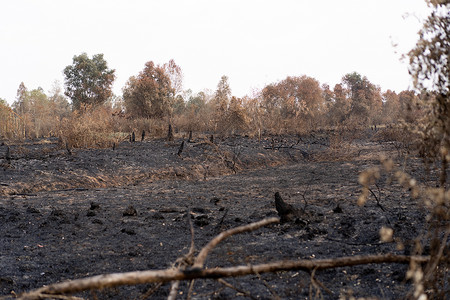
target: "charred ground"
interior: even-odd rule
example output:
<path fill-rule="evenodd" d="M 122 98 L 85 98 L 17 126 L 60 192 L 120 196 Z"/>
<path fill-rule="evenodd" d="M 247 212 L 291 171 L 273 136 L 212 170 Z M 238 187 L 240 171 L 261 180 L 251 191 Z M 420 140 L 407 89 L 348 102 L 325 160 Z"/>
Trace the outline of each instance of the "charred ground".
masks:
<path fill-rule="evenodd" d="M 299 215 L 293 220 L 263 228 L 251 233 L 232 236 L 212 252 L 207 261 L 207 267 L 255 264 L 285 259 L 328 258 L 354 255 L 391 253 L 409 254 L 413 245 L 413 240 L 426 230 L 426 211 L 420 202 L 394 182 L 381 178 L 374 196 L 363 208 L 355 205 L 361 189 L 357 176 L 365 169 L 379 165 L 379 156 L 396 156 L 397 152 L 389 141 L 379 140 L 377 132 L 369 132 L 342 150 L 330 149 L 327 132 L 306 136 L 269 137 L 260 141 L 246 137 L 216 138 L 214 144 L 206 137 L 185 143 L 182 153 L 178 155 L 181 138 L 171 142 L 156 140 L 132 143 L 125 142 L 112 149 L 73 150 L 69 153 L 51 140 L 0 146 L 0 154 L 10 147 L 10 157 L 2 159 L 0 173 L 0 295 L 18 293 L 59 281 L 107 273 L 167 268 L 179 257 L 188 252 L 191 238 L 187 219 L 189 210 L 194 225 L 196 249 L 200 248 L 221 231 L 276 215 L 274 194 L 278 191 L 284 200 L 298 209 Z M 340 295 L 373 296 L 390 299 L 405 296 L 412 285 L 404 278 L 408 266 L 396 264 L 384 264 L 318 271 L 316 275 L 326 288 L 320 289 L 325 298 L 334 299 Z M 307 298 L 311 289 L 310 274 L 292 271 L 226 280 L 258 299 L 268 299 L 276 296 L 286 299 Z M 213 280 L 196 281 L 193 295 L 195 299 L 220 299 L 244 297 L 244 295 Z M 135 299 L 150 289 L 151 284 L 99 291 L 95 295 L 100 298 Z M 406 171 L 422 182 L 432 182 L 417 158 L 409 157 Z M 394 228 L 394 238 L 404 241 L 405 249 L 397 250 L 397 243 L 382 243 L 378 231 L 383 226 Z M 153 298 L 167 298 L 170 284 L 165 284 L 153 294 Z M 180 290 L 186 292 L 186 284 L 182 283 Z M 96 297 L 90 293 L 83 296 L 89 298 Z"/>

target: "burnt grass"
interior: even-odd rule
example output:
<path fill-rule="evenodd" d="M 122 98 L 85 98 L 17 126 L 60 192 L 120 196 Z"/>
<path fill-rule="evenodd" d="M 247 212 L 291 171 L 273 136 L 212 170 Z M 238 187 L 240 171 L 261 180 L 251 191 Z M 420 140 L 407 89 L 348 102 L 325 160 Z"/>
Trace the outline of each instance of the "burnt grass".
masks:
<path fill-rule="evenodd" d="M 400 163 L 404 163 L 390 142 L 377 139 L 377 133 L 369 131 L 343 149 L 330 148 L 327 132 L 305 136 L 284 136 L 268 137 L 262 140 L 239 136 L 215 139 L 213 144 L 206 135 L 185 143 L 183 150 L 178 156 L 181 137 L 172 142 L 155 139 L 132 143 L 124 142 L 111 149 L 61 149 L 55 140 L 28 141 L 20 144 L 9 144 L 10 154 L 6 159 L 7 146 L 4 142 L 0 147 L 0 296 L 23 292 L 56 282 L 101 274 L 167 268 L 189 251 L 191 238 L 188 218 L 192 219 L 196 251 L 222 231 L 277 215 L 273 195 L 278 191 L 285 201 L 305 213 L 294 221 L 268 226 L 252 232 L 233 236 L 221 243 L 209 255 L 206 264 L 208 268 L 255 264 L 283 260 L 332 258 L 346 256 L 393 253 L 410 255 L 414 240 L 427 231 L 425 208 L 395 181 L 390 182 L 385 174 L 378 181 L 379 190 L 372 186 L 377 199 L 371 195 L 364 207 L 356 205 L 361 189 L 357 178 L 364 169 L 380 165 L 380 155 L 393 157 Z M 228 283 L 258 299 L 304 299 L 321 292 L 325 299 L 337 299 L 340 295 L 392 299 L 404 297 L 411 288 L 411 282 L 404 279 L 408 266 L 399 264 L 368 265 L 316 271 L 315 277 L 323 285 L 318 289 L 312 285 L 310 274 L 302 271 L 280 272 L 225 279 Z M 215 299 L 248 298 L 244 294 L 210 279 L 195 281 L 193 299 Z M 81 293 L 80 297 L 104 299 L 138 299 L 155 285 L 148 284 Z M 409 156 L 405 170 L 421 182 L 432 184 L 419 159 Z M 383 225 L 394 229 L 394 239 L 403 241 L 404 249 L 398 250 L 396 242 L 380 242 L 379 231 Z M 171 283 L 165 283 L 149 297 L 159 299 L 167 298 Z M 181 282 L 179 299 L 186 298 L 188 282 Z"/>

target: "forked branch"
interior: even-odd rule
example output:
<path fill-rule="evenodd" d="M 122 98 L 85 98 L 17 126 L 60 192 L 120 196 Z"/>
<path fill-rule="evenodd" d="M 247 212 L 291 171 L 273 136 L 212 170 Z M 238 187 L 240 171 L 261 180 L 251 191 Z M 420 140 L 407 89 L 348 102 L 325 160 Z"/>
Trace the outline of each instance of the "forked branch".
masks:
<path fill-rule="evenodd" d="M 215 247 L 222 241 L 228 237 L 236 234 L 246 232 L 253 231 L 261 227 L 271 224 L 280 222 L 278 218 L 267 218 L 269 219 L 264 219 L 258 222 L 248 224 L 248 225 L 241 226 L 234 228 L 228 230 L 221 233 L 214 238 L 201 250 L 196 259 L 194 263 L 194 268 L 202 268 L 209 252 Z"/>

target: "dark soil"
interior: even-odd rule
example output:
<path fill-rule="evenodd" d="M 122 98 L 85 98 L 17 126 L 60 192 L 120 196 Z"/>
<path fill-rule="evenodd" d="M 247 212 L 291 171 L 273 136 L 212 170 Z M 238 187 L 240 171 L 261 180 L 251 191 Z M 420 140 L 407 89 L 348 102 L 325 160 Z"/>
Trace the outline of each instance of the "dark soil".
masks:
<path fill-rule="evenodd" d="M 284 137 L 268 138 L 260 142 L 246 137 L 233 137 L 210 143 L 206 137 L 184 145 L 182 153 L 177 155 L 182 139 L 171 142 L 160 140 L 119 144 L 116 149 L 72 150 L 70 154 L 51 140 L 10 145 L 10 158 L 0 160 L 0 295 L 19 293 L 64 280 L 109 273 L 168 268 L 181 256 L 189 251 L 191 237 L 187 219 L 189 210 L 194 225 L 196 250 L 201 248 L 221 231 L 277 215 L 274 194 L 278 191 L 284 200 L 303 213 L 293 220 L 229 238 L 212 251 L 207 260 L 207 267 L 256 264 L 287 259 L 314 259 L 386 253 L 409 254 L 415 238 L 426 231 L 426 209 L 395 182 L 390 183 L 385 175 L 378 181 L 379 191 L 373 187 L 379 202 L 372 196 L 363 208 L 356 205 L 361 188 L 358 182 L 359 172 L 379 164 L 379 156 L 397 154 L 388 143 L 372 141 L 371 134 L 341 151 L 330 149 L 326 133 L 307 137 Z M 402 298 L 412 287 L 405 277 L 407 266 L 398 264 L 369 265 L 318 271 L 316 277 L 327 289 L 320 289 L 325 299 L 335 299 L 342 295 L 361 297 L 373 296 L 388 299 Z M 310 274 L 300 271 L 291 271 L 225 279 L 229 283 L 259 299 L 303 299 L 308 297 L 311 287 Z M 217 299 L 244 298 L 243 294 L 212 280 L 197 280 L 194 289 L 193 299 Z M 140 285 L 80 294 L 85 298 L 114 299 L 137 299 L 154 285 Z M 382 243 L 378 233 L 382 226 L 394 228 L 394 239 L 403 241 L 405 248 L 397 251 L 397 243 Z M 420 181 L 426 178 L 419 160 L 409 158 L 407 171 Z M 157 299 L 167 298 L 171 284 L 164 284 L 151 297 Z M 187 282 L 180 285 L 180 299 L 184 299 L 187 291 Z M 6 144 L 0 147 L 0 158 L 6 151 Z M 318 291 L 312 286 L 313 296 Z"/>

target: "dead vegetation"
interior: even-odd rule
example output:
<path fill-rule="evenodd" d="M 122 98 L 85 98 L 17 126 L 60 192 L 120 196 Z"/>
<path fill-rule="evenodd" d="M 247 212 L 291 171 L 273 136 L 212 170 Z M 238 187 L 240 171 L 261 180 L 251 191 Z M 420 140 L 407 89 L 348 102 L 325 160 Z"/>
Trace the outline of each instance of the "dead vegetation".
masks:
<path fill-rule="evenodd" d="M 321 297 L 329 290 L 315 275 L 318 270 L 358 265 L 390 263 L 398 263 L 410 265 L 405 278 L 412 280 L 414 289 L 406 297 L 417 299 L 424 295 L 430 298 L 441 298 L 449 292 L 447 277 L 449 267 L 448 250 L 450 193 L 444 188 L 430 188 L 423 186 L 405 172 L 409 159 L 432 148 L 421 146 L 419 130 L 410 124 L 403 124 L 366 127 L 353 117 L 335 127 L 312 130 L 302 127 L 301 132 L 282 129 L 287 123 L 282 122 L 270 130 L 271 134 L 249 130 L 251 122 L 245 117 L 245 113 L 237 103 L 237 108 L 218 121 L 219 128 L 212 124 L 201 128 L 211 130 L 212 134 L 200 134 L 193 128 L 199 128 L 199 121 L 194 119 L 186 123 L 178 123 L 181 119 L 166 120 L 130 119 L 114 114 L 106 107 L 87 108 L 83 111 L 76 111 L 68 118 L 61 121 L 57 138 L 59 147 L 45 147 L 38 151 L 29 149 L 30 142 L 16 143 L 6 147 L 2 165 L 4 170 L 17 168 L 31 158 L 60 156 L 67 160 L 82 160 L 82 155 L 95 156 L 99 154 L 77 151 L 81 148 L 117 151 L 125 148 L 146 150 L 151 145 L 167 148 L 169 157 L 177 156 L 179 160 L 172 167 L 166 164 L 163 169 L 148 171 L 142 161 L 135 161 L 144 168 L 127 168 L 116 173 L 99 169 L 95 171 L 71 171 L 61 176 L 63 183 L 53 183 L 54 176 L 47 177 L 48 171 L 39 173 L 39 185 L 17 182 L 23 190 L 16 190 L 8 184 L 2 188 L 5 194 L 28 194 L 48 190 L 122 186 L 128 184 L 144 184 L 149 180 L 174 178 L 181 179 L 207 179 L 213 176 L 234 173 L 263 166 L 306 161 L 317 163 L 333 161 L 342 162 L 358 160 L 377 159 L 385 154 L 367 146 L 367 141 L 379 144 L 381 149 L 395 149 L 397 163 L 389 160 L 383 160 L 382 166 L 369 169 L 361 174 L 359 180 L 363 187 L 357 204 L 362 205 L 371 197 L 375 199 L 378 207 L 385 212 L 379 181 L 386 180 L 384 187 L 396 182 L 410 192 L 412 197 L 421 201 L 428 214 L 428 227 L 426 233 L 419 235 L 409 256 L 390 253 L 320 259 L 276 261 L 259 264 L 209 268 L 203 267 L 207 254 L 226 237 L 276 222 L 273 218 L 235 228 L 221 233 L 195 255 L 194 233 L 189 253 L 175 261 L 171 268 L 166 269 L 107 274 L 52 284 L 13 296 L 21 299 L 80 299 L 70 294 L 120 286 L 154 283 L 155 287 L 143 293 L 142 298 L 150 297 L 162 283 L 171 282 L 172 286 L 168 299 L 174 299 L 180 292 L 190 298 L 195 290 L 194 282 L 206 278 L 214 279 L 225 287 L 233 289 L 247 297 L 253 297 L 251 292 L 227 282 L 224 278 L 255 274 L 299 270 L 306 271 L 310 277 L 310 299 Z M 310 224 L 316 217 L 308 214 L 308 189 L 302 195 L 304 206 L 302 210 L 282 201 L 279 193 L 275 195 L 275 204 L 282 223 Z M 380 228 L 380 240 L 388 242 L 395 242 L 400 250 L 406 242 L 394 237 L 392 225 L 388 220 L 387 226 Z M 244 149 L 250 146 L 242 143 L 236 133 L 247 133 L 246 141 L 253 141 L 258 151 L 264 151 L 264 158 L 259 162 L 253 157 L 255 153 L 246 154 Z M 180 281 L 190 281 L 188 290 L 180 291 Z M 90 165 L 94 162 L 90 157 L 85 163 Z M 145 131 L 140 140 L 135 137 Z M 336 211 L 342 210 L 337 203 Z M 444 165 L 441 172 L 447 172 Z M 388 174 L 382 176 L 382 169 Z M 125 161 L 125 166 L 132 161 Z M 395 167 L 398 162 L 402 167 Z"/>
<path fill-rule="evenodd" d="M 103 275 L 48 285 L 36 290 L 15 295 L 24 299 L 59 298 L 77 299 L 72 293 L 83 291 L 101 290 L 117 286 L 150 283 L 156 284 L 152 289 L 143 293 L 141 297 L 148 297 L 157 291 L 156 287 L 166 282 L 172 282 L 173 295 L 177 294 L 190 295 L 195 291 L 195 285 L 190 283 L 191 289 L 179 282 L 211 278 L 224 286 L 252 298 L 252 292 L 227 281 L 225 278 L 252 274 L 259 276 L 266 272 L 278 272 L 298 270 L 306 271 L 310 277 L 310 298 L 327 295 L 327 285 L 321 282 L 316 275 L 318 270 L 360 265 L 396 263 L 409 265 L 408 278 L 414 282 L 414 288 L 409 296 L 416 298 L 421 295 L 439 298 L 448 293 L 449 289 L 445 278 L 449 267 L 448 255 L 449 215 L 449 192 L 441 188 L 430 188 L 423 185 L 403 171 L 401 161 L 394 157 L 397 161 L 383 160 L 381 167 L 374 167 L 361 174 L 359 180 L 363 187 L 358 204 L 362 205 L 373 198 L 382 214 L 389 215 L 389 207 L 385 205 L 384 188 L 409 190 L 412 198 L 417 200 L 428 213 L 428 228 L 418 236 L 413 248 L 408 254 L 402 255 L 392 253 L 380 254 L 375 253 L 364 255 L 281 261 L 277 260 L 247 265 L 236 265 L 228 267 L 203 267 L 206 256 L 225 238 L 240 232 L 254 229 L 254 224 L 241 226 L 221 233 L 199 252 L 190 249 L 188 254 L 177 259 L 171 268 Z M 374 159 L 382 152 L 367 148 L 361 141 L 362 136 L 375 137 L 380 134 L 370 129 L 359 133 L 356 139 L 353 134 L 348 134 L 351 141 L 345 149 L 351 149 L 353 156 L 340 154 L 329 147 L 329 136 L 335 133 L 326 131 L 314 133 L 310 136 L 273 136 L 262 140 L 242 139 L 235 137 L 215 139 L 213 143 L 208 136 L 193 136 L 190 143 L 186 142 L 175 132 L 176 141 L 170 142 L 165 139 L 131 143 L 127 141 L 117 145 L 117 149 L 80 150 L 75 149 L 71 155 L 65 154 L 68 160 L 79 160 L 86 155 L 90 160 L 87 164 L 96 164 L 94 158 L 104 159 L 99 152 L 123 155 L 128 147 L 135 155 L 151 145 L 168 150 L 166 155 L 179 164 L 183 161 L 192 161 L 195 156 L 203 152 L 211 162 L 220 163 L 223 169 L 231 173 L 238 173 L 249 168 L 253 170 L 257 165 L 245 166 L 250 156 L 255 157 L 255 152 L 246 152 L 251 142 L 266 156 L 284 154 L 286 162 L 295 163 L 302 162 L 319 163 L 326 161 L 366 161 L 367 157 Z M 308 226 L 323 219 L 310 208 L 313 196 L 311 188 L 305 188 L 304 192 L 299 195 L 305 204 L 301 209 L 282 201 L 280 211 L 276 205 L 277 195 L 274 202 L 282 221 L 287 227 Z M 25 145 L 13 147 L 9 155 L 12 167 L 34 155 L 54 155 L 59 151 L 57 146 L 53 151 L 43 149 L 38 154 Z M 396 236 L 394 222 L 388 220 L 384 227 L 380 227 L 380 240 L 396 244 L 397 249 L 401 249 L 408 242 Z M 103 175 L 85 174 L 96 180 L 89 183 L 81 183 L 79 187 L 100 187 L 107 186 L 118 187 L 119 183 L 106 178 L 107 173 L 100 171 Z M 197 179 L 205 180 L 214 175 L 213 164 L 207 164 L 203 159 L 202 171 Z M 149 175 L 137 175 L 129 179 L 144 186 Z M 396 148 L 388 141 L 378 141 L 380 148 L 387 147 L 396 154 Z M 173 176 L 179 180 L 181 166 L 174 165 Z M 273 218 L 257 223 L 256 227 L 279 221 Z M 321 233 L 320 229 L 313 229 L 307 234 L 312 237 Z M 333 209 L 333 213 L 343 212 L 338 203 Z M 167 167 L 157 172 L 161 176 L 168 171 Z M 135 231 L 125 228 L 125 233 L 133 235 Z M 54 146 L 54 144 L 43 142 L 39 146 Z M 206 224 L 204 219 L 194 220 L 199 224 Z M 180 141 L 185 146 L 180 154 Z M 262 160 L 261 165 L 267 165 L 268 160 Z M 191 173 L 185 165 L 186 175 Z M 277 156 L 274 162 L 279 161 L 281 156 Z M 193 233 L 192 241 L 196 240 Z M 31 190 L 24 193 L 36 192 Z M 334 293 L 325 297 L 332 297 Z M 88 151 L 100 151 L 96 153 Z"/>
<path fill-rule="evenodd" d="M 255 298 L 250 291 L 223 279 L 253 274 L 270 290 L 272 298 L 280 298 L 260 274 L 297 270 L 304 271 L 309 275 L 309 298 L 324 298 L 325 293 L 336 296 L 316 275 L 319 270 L 361 265 L 395 263 L 408 265 L 405 284 L 412 282 L 411 289 L 401 296 L 408 299 L 445 299 L 450 293 L 449 275 L 450 263 L 450 192 L 448 188 L 448 166 L 450 159 L 450 115 L 448 69 L 448 3 L 444 1 L 428 1 L 433 11 L 425 23 L 416 46 L 409 54 L 410 70 L 418 93 L 411 91 L 381 93 L 378 87 L 356 72 L 347 74 L 333 89 L 308 76 L 288 77 L 280 82 L 269 85 L 251 97 L 232 98 L 227 76 L 223 76 L 214 94 L 201 93 L 184 97 L 173 86 L 163 67 L 156 67 L 160 81 L 149 75 L 155 66 L 150 61 L 140 76 L 130 78 L 125 95 L 126 113 L 120 102 L 92 107 L 82 106 L 70 112 L 58 90 L 50 99 L 40 90 L 29 91 L 21 84 L 13 111 L 5 104 L 0 105 L 2 146 L 1 163 L 4 177 L 12 182 L 1 182 L 3 196 L 29 196 L 40 191 L 96 188 L 148 184 L 153 180 L 207 180 L 212 177 L 276 165 L 298 164 L 304 162 L 315 164 L 335 162 L 345 163 L 362 161 L 366 168 L 358 177 L 362 188 L 356 204 L 366 209 L 374 198 L 375 208 L 386 221 L 379 229 L 379 241 L 396 244 L 388 253 L 304 259 L 205 267 L 206 257 L 222 241 L 239 233 L 249 232 L 281 221 L 284 231 L 304 231 L 309 240 L 319 236 L 332 241 L 354 246 L 374 246 L 375 241 L 360 243 L 328 236 L 328 230 L 315 225 L 325 219 L 324 214 L 312 211 L 308 194 L 313 178 L 300 196 L 305 205 L 300 209 L 285 201 L 275 192 L 275 206 L 280 218 L 270 218 L 225 230 L 217 235 L 197 253 L 195 249 L 195 235 L 190 212 L 186 214 L 191 232 L 191 243 L 188 253 L 177 258 L 170 268 L 105 274 L 65 281 L 1 298 L 38 299 L 81 299 L 73 294 L 88 290 L 97 299 L 95 291 L 125 285 L 156 284 L 139 296 L 143 299 L 152 296 L 163 283 L 171 282 L 168 300 L 182 294 L 188 299 L 194 298 L 195 281 L 208 278 L 236 291 L 243 297 Z M 397 213 L 397 223 L 390 220 L 392 216 L 385 204 L 387 189 L 399 191 L 417 205 L 413 207 L 426 215 L 425 222 L 412 244 L 395 233 L 405 225 L 404 210 Z M 157 144 L 159 149 L 165 149 L 161 168 L 148 170 L 137 166 L 150 159 L 145 147 L 152 143 Z M 408 173 L 410 162 L 420 156 L 429 169 L 423 182 Z M 57 137 L 59 147 L 29 151 L 30 139 Z M 141 96 L 146 90 L 139 80 L 149 79 L 165 85 L 151 91 L 164 97 L 151 97 L 151 103 Z M 337 230 L 347 239 L 357 230 L 351 216 L 338 224 Z M 83 155 L 94 156 L 109 150 L 115 152 L 114 168 L 104 169 L 110 164 L 103 159 L 80 159 Z M 131 150 L 118 153 L 117 148 L 143 149 L 140 159 L 133 162 Z M 53 159 L 60 182 L 53 183 L 55 177 L 43 161 Z M 14 183 L 12 173 L 25 171 L 30 181 Z M 92 163 L 97 168 L 72 170 L 69 162 L 78 161 L 79 165 Z M 248 153 L 249 144 L 236 144 L 235 139 L 243 136 L 259 150 Z M 197 225 L 208 225 L 208 215 L 193 216 Z M 334 202 L 333 214 L 343 213 L 339 203 Z M 224 208 L 219 224 L 222 226 L 229 210 Z M 121 232 L 130 235 L 137 234 L 133 229 L 123 228 Z M 53 209 L 51 217 L 58 218 L 65 214 Z M 181 281 L 189 281 L 186 290 L 181 291 Z M 31 169 L 40 164 L 44 166 L 45 171 Z M 406 254 L 400 255 L 394 251 L 404 251 L 412 245 Z M 342 187 L 338 184 L 333 187 L 336 194 Z M 177 159 L 173 166 L 168 157 Z M 174 64 L 178 75 L 182 70 Z M 342 298 L 354 296 L 340 293 Z M 221 199 L 212 199 L 215 206 Z M 13 211 L 12 219 L 19 218 Z M 237 216 L 234 222 L 243 222 Z M 131 217 L 139 215 L 133 210 Z M 142 132 L 141 143 L 137 136 Z"/>

